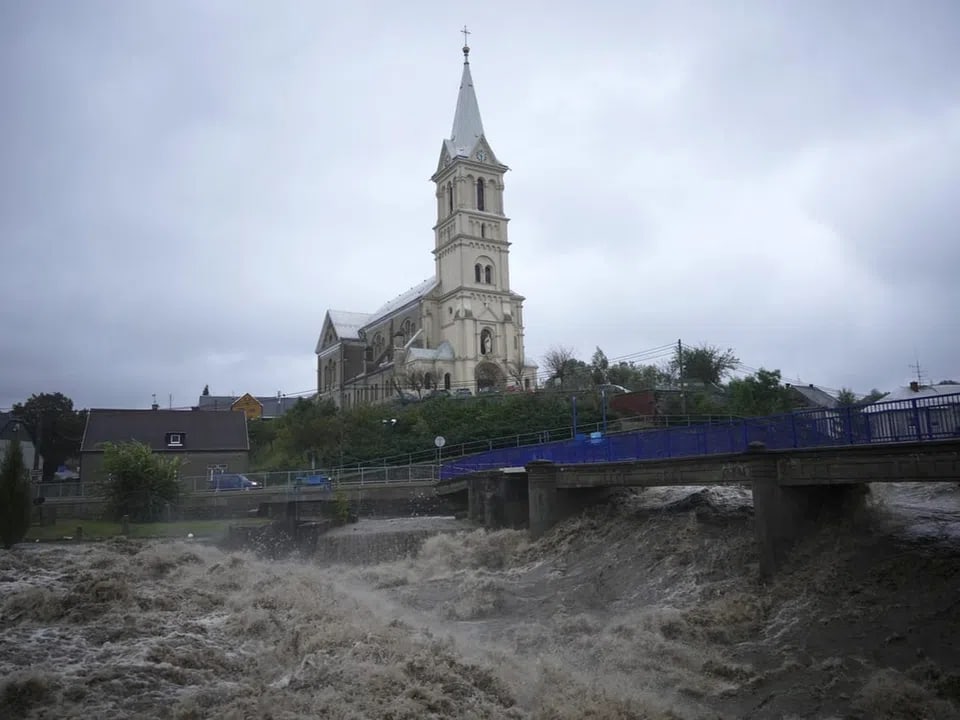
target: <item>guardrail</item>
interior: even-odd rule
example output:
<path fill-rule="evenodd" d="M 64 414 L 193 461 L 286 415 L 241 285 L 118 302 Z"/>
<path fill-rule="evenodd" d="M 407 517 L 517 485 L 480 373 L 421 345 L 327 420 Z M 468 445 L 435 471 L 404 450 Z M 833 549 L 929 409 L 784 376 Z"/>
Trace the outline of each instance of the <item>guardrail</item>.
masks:
<path fill-rule="evenodd" d="M 659 430 L 645 430 L 606 435 L 596 433 L 581 436 L 574 440 L 528 447 L 496 450 L 444 463 L 441 472 L 441 479 L 449 479 L 474 472 L 501 467 L 522 466 L 534 460 L 546 460 L 567 464 L 673 458 L 746 451 L 752 442 L 761 442 L 769 449 L 809 448 L 846 445 L 869 445 L 902 442 L 921 442 L 960 437 L 960 394 L 927 397 L 826 410 L 800 411 L 786 414 Z"/>

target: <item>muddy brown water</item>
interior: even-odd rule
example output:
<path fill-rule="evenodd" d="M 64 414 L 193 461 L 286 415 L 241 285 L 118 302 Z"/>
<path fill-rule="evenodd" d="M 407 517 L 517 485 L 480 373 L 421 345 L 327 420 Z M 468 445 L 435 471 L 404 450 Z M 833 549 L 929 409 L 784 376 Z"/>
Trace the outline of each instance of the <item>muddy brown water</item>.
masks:
<path fill-rule="evenodd" d="M 811 718 L 960 719 L 960 493 L 956 486 L 875 486 L 866 510 L 856 520 L 826 527 L 797 548 L 789 565 L 768 585 L 758 583 L 749 492 L 739 489 L 673 488 L 630 494 L 564 523 L 536 543 L 519 531 L 487 532 L 447 520 L 375 521 L 340 530 L 312 556 L 270 560 L 193 541 L 114 541 L 86 544 L 25 544 L 0 553 L 0 718 L 392 718 L 557 718 Z"/>

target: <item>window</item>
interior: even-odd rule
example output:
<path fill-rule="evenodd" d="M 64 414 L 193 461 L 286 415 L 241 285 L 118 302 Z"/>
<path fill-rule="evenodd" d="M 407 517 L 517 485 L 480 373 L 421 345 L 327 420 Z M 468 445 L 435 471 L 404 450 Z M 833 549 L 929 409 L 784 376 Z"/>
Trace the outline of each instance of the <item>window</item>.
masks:
<path fill-rule="evenodd" d="M 487 265 L 484 270 L 484 280 L 486 284 L 492 284 L 492 267 L 489 265 Z"/>
<path fill-rule="evenodd" d="M 447 187 L 448 209 L 448 213 L 451 214 L 453 213 L 453 188 L 452 183 L 448 182 Z"/>
<path fill-rule="evenodd" d="M 482 268 L 479 263 L 475 265 L 475 281 L 478 283 L 482 282 Z"/>
<path fill-rule="evenodd" d="M 214 464 L 207 466 L 207 472 L 208 476 L 211 476 L 225 473 L 227 470 L 227 464 Z"/>
<path fill-rule="evenodd" d="M 485 224 L 481 222 L 480 228 L 480 232 L 481 238 L 485 238 Z"/>
<path fill-rule="evenodd" d="M 445 373 L 444 376 L 444 389 L 446 390 L 450 390 L 451 386 L 451 377 L 450 373 Z"/>
<path fill-rule="evenodd" d="M 477 203 L 477 210 L 485 210 L 485 187 L 483 179 L 479 178 L 476 185 Z"/>
<path fill-rule="evenodd" d="M 171 433 L 166 433 L 166 445 L 169 447 L 182 447 L 185 437 L 183 433 Z"/>

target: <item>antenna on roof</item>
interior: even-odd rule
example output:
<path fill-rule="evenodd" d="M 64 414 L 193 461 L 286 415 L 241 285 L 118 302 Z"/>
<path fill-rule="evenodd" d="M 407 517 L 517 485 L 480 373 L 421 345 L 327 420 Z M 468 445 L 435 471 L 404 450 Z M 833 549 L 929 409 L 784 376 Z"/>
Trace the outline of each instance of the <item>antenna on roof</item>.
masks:
<path fill-rule="evenodd" d="M 910 364 L 909 367 L 916 371 L 917 383 L 919 387 L 922 387 L 924 384 L 920 361 L 919 360 L 918 355 L 915 354 L 916 361 L 915 364 Z"/>

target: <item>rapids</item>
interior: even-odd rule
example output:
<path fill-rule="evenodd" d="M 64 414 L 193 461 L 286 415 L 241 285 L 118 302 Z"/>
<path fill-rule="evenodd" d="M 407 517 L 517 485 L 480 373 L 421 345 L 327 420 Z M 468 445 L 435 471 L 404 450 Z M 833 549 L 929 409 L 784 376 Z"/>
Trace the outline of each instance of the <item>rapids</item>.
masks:
<path fill-rule="evenodd" d="M 960 494 L 956 486 L 875 486 L 868 507 L 855 520 L 827 526 L 797 547 L 788 566 L 766 586 L 758 582 L 749 491 L 733 488 L 666 488 L 625 495 L 562 524 L 535 543 L 519 530 L 488 532 L 444 521 L 437 534 L 403 545 L 391 560 L 373 524 L 361 522 L 352 552 L 345 552 L 346 530 L 330 538 L 338 550 L 325 554 L 322 538 L 314 557 L 272 561 L 194 541 L 110 541 L 98 543 L 24 544 L 0 553 L 0 718 L 333 718 L 499 718 L 624 720 L 628 718 L 840 718 L 935 720 L 960 718 Z M 369 562 L 361 563 L 364 542 L 376 548 Z"/>

